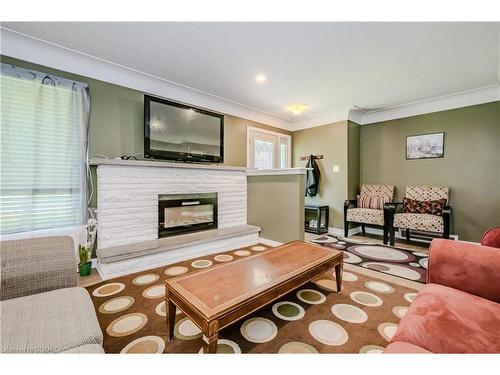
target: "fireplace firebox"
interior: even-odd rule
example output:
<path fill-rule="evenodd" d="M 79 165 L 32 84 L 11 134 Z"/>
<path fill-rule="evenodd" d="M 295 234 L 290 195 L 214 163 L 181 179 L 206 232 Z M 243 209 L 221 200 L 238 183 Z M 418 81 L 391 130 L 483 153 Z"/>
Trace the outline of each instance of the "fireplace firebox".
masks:
<path fill-rule="evenodd" d="M 217 193 L 201 193 L 199 194 L 163 194 L 158 196 L 158 237 L 164 237 L 217 228 Z"/>

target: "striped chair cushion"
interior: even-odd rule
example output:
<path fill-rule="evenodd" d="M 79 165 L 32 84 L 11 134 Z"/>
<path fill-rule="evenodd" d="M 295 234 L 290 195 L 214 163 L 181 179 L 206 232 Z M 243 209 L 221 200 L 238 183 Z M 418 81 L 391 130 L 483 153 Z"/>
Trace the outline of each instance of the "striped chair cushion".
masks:
<path fill-rule="evenodd" d="M 368 195 L 362 194 L 364 195 L 358 195 L 357 198 L 357 208 L 361 208 L 376 209 L 382 210 L 384 208 L 384 204 L 390 202 L 391 199 L 387 196 L 374 196 Z"/>

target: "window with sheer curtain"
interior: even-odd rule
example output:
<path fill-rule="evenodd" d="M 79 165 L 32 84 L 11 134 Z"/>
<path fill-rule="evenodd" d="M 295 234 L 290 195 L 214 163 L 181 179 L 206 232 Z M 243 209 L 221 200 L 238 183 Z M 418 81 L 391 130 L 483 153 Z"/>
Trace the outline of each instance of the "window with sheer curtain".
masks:
<path fill-rule="evenodd" d="M 28 232 L 44 229 L 75 226 L 83 224 L 86 218 L 86 155 L 90 100 L 88 85 L 47 74 L 21 68 L 2 63 L 1 71 L 0 186 L 0 226 L 1 234 Z"/>

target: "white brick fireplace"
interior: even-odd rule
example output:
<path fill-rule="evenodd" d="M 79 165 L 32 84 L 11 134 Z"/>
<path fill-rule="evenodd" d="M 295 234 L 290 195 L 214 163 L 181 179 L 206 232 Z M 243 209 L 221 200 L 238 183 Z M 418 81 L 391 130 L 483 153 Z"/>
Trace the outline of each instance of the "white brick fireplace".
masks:
<path fill-rule="evenodd" d="M 165 194 L 217 193 L 218 207 L 218 228 L 226 234 L 222 243 L 205 247 L 222 250 L 228 246 L 245 246 L 258 241 L 258 228 L 249 236 L 248 227 L 240 242 L 233 236 L 226 236 L 231 232 L 231 228 L 245 228 L 247 221 L 247 179 L 245 168 L 210 165 L 182 164 L 151 161 L 131 161 L 108 159 L 93 159 L 90 165 L 97 165 L 97 185 L 98 253 L 103 264 L 104 254 L 113 254 L 128 253 L 129 249 L 138 249 L 135 255 L 113 262 L 112 270 L 107 269 L 107 277 L 130 272 L 131 268 L 135 271 L 163 263 L 167 264 L 170 260 L 179 258 L 179 246 L 175 246 L 177 253 L 169 251 L 172 246 L 172 238 L 158 239 L 158 195 Z M 186 259 L 190 257 L 189 245 L 184 251 Z M 143 255 L 149 251 L 150 263 Z M 105 267 L 101 264 L 100 272 L 104 274 Z M 191 236 L 188 234 L 175 237 Z"/>

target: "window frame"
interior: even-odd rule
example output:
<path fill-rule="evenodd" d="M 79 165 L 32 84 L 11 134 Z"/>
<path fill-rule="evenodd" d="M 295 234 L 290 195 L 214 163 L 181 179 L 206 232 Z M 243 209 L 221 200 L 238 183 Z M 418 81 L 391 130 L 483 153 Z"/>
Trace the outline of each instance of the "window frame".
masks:
<path fill-rule="evenodd" d="M 291 135 L 264 129 L 247 125 L 247 134 L 246 138 L 247 144 L 247 168 L 255 168 L 255 146 L 253 141 L 251 140 L 256 138 L 252 137 L 252 133 L 261 135 L 263 141 L 268 141 L 272 139 L 275 145 L 274 156 L 274 169 L 283 169 L 291 168 L 291 157 L 292 139 Z M 286 166 L 285 168 L 281 168 L 281 145 L 284 139 L 287 146 L 287 155 Z"/>

